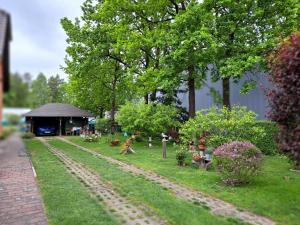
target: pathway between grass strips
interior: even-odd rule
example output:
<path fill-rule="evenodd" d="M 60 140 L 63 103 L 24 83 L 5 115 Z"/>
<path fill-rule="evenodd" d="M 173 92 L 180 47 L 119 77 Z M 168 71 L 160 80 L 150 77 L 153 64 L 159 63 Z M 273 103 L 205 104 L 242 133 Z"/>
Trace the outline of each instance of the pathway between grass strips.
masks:
<path fill-rule="evenodd" d="M 126 199 L 122 197 L 112 189 L 111 185 L 108 184 L 101 179 L 98 174 L 94 173 L 92 170 L 88 169 L 81 164 L 73 160 L 63 153 L 51 145 L 43 138 L 39 138 L 40 141 L 45 144 L 45 146 L 65 164 L 69 171 L 73 174 L 85 184 L 93 195 L 95 196 L 106 205 L 110 212 L 115 213 L 121 220 L 122 224 L 133 225 L 162 225 L 166 223 L 157 216 L 147 207 L 142 205 L 136 206 L 131 203 Z"/>
<path fill-rule="evenodd" d="M 76 147 L 81 150 L 89 153 L 95 156 L 105 160 L 112 164 L 117 165 L 124 171 L 129 172 L 137 176 L 142 175 L 147 179 L 156 183 L 167 189 L 171 190 L 176 196 L 182 199 L 198 204 L 207 206 L 213 214 L 218 215 L 229 217 L 234 217 L 239 219 L 247 223 L 255 225 L 273 225 L 276 223 L 269 219 L 252 213 L 247 211 L 240 211 L 233 205 L 224 201 L 214 198 L 203 193 L 173 182 L 164 177 L 152 172 L 141 169 L 129 164 L 120 161 L 110 157 L 106 156 L 84 147 L 76 144 L 62 137 L 58 137 L 58 139 L 63 141 Z"/>

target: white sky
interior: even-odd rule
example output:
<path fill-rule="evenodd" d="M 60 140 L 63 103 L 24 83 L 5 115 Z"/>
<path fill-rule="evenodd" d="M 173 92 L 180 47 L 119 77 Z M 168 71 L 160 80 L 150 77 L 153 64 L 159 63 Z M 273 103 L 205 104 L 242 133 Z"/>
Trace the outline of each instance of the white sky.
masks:
<path fill-rule="evenodd" d="M 65 79 L 67 77 L 59 67 L 64 64 L 64 62 L 66 43 L 66 36 L 60 24 L 60 19 L 66 17 L 73 19 L 81 15 L 81 9 L 80 7 L 84 0 L 0 0 L 0 8 L 11 14 L 12 22 L 12 30 L 13 40 L 11 44 L 11 71 L 22 73 L 29 72 L 34 78 L 39 72 L 43 72 L 47 77 L 58 74 Z"/>

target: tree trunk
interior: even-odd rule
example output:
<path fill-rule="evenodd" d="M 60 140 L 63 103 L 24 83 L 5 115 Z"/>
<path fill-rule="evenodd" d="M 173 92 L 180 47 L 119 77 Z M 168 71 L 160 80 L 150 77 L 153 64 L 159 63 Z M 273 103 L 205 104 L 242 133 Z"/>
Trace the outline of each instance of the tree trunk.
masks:
<path fill-rule="evenodd" d="M 150 101 L 152 102 L 156 101 L 156 90 L 152 92 L 150 96 Z"/>
<path fill-rule="evenodd" d="M 112 94 L 111 111 L 110 115 L 111 117 L 111 133 L 114 133 L 115 131 L 115 119 L 116 103 L 116 89 L 117 81 L 117 77 L 115 74 L 115 77 L 112 83 Z"/>
<path fill-rule="evenodd" d="M 190 118 L 194 118 L 195 116 L 196 107 L 195 106 L 195 78 L 192 76 L 194 75 L 193 72 L 194 72 L 193 68 L 190 68 L 189 71 L 188 85 L 189 101 L 189 116 Z"/>
<path fill-rule="evenodd" d="M 230 108 L 231 108 L 230 97 L 230 80 L 229 78 L 225 78 L 223 79 L 222 79 L 223 95 L 223 106 Z"/>
<path fill-rule="evenodd" d="M 148 104 L 149 102 L 148 94 L 147 93 L 144 97 L 145 104 Z"/>

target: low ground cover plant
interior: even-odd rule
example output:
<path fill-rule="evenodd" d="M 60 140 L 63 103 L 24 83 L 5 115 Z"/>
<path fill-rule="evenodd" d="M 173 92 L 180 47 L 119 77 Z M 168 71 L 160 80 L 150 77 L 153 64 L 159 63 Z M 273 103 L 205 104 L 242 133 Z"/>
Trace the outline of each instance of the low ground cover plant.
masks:
<path fill-rule="evenodd" d="M 84 142 L 98 142 L 100 137 L 99 136 L 95 134 L 90 134 L 92 135 L 84 135 L 82 138 Z"/>
<path fill-rule="evenodd" d="M 23 139 L 31 139 L 35 137 L 35 134 L 31 132 L 25 132 L 27 133 L 23 133 L 22 136 Z"/>
<path fill-rule="evenodd" d="M 255 146 L 249 142 L 243 142 L 235 141 L 222 145 L 215 149 L 214 154 L 214 163 L 217 169 L 220 173 L 223 180 L 226 184 L 233 185 L 245 184 L 251 181 L 253 177 L 257 175 L 259 170 L 261 166 L 262 158 L 262 154 L 260 150 Z"/>

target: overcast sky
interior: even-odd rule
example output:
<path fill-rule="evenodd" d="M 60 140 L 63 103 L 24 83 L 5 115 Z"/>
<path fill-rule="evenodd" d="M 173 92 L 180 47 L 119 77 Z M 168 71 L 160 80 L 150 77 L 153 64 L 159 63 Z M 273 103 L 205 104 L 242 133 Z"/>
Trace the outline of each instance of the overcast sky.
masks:
<path fill-rule="evenodd" d="M 0 8 L 10 13 L 12 18 L 12 24 L 13 40 L 11 44 L 11 71 L 22 73 L 29 72 L 35 77 L 39 72 L 43 72 L 47 77 L 58 74 L 65 78 L 67 77 L 60 68 L 60 65 L 63 65 L 66 45 L 66 36 L 60 24 L 60 19 L 66 17 L 73 19 L 81 15 L 81 5 L 84 0 L 0 0 Z"/>

